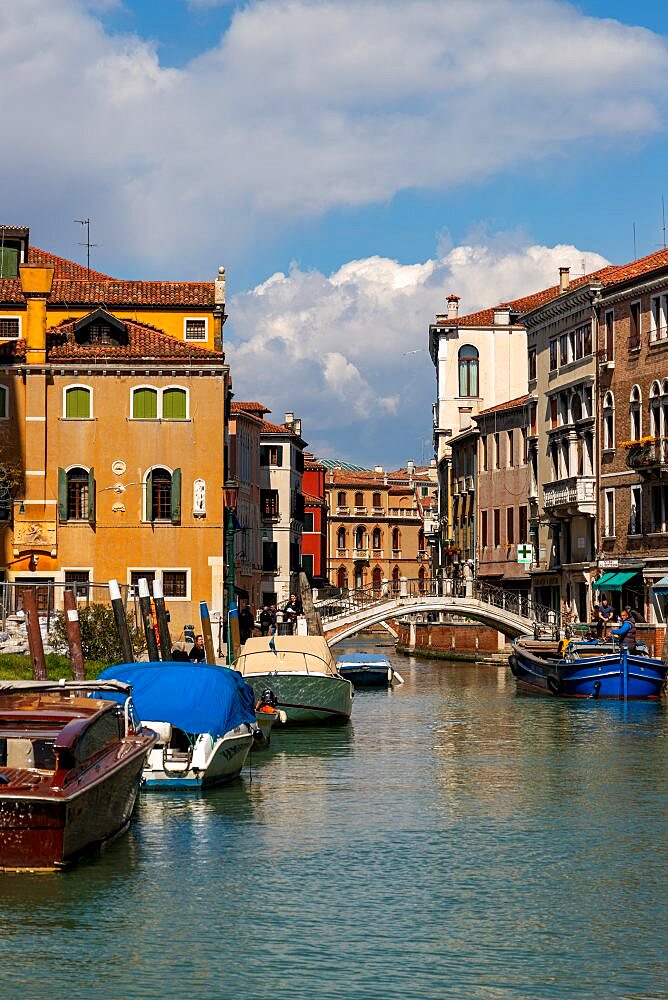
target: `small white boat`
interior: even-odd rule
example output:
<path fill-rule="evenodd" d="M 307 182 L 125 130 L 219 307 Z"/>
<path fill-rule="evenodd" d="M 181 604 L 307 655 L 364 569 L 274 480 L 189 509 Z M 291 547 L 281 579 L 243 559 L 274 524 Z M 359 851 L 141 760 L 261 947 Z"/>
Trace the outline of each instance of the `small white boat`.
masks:
<path fill-rule="evenodd" d="M 122 664 L 108 668 L 100 676 L 122 680 L 132 686 L 134 704 L 145 725 L 158 734 L 158 741 L 148 755 L 142 777 L 147 789 L 202 788 L 229 782 L 239 775 L 250 751 L 257 731 L 253 690 L 233 670 L 204 663 L 168 662 Z"/>
<path fill-rule="evenodd" d="M 265 689 L 271 689 L 276 699 L 276 707 L 286 712 L 288 723 L 307 723 L 349 719 L 352 711 L 352 684 L 338 673 L 335 660 L 325 639 L 319 636 L 277 636 L 248 639 L 234 665 L 258 696 Z"/>

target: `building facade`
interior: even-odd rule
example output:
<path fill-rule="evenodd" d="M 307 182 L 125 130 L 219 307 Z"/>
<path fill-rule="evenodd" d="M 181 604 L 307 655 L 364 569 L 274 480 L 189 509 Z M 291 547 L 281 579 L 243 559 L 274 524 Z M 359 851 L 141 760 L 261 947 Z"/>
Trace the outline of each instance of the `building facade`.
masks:
<path fill-rule="evenodd" d="M 325 491 L 325 467 L 311 456 L 306 455 L 302 485 L 304 496 L 304 523 L 302 537 L 301 565 L 313 587 L 321 587 L 327 584 L 328 532 L 328 509 Z"/>
<path fill-rule="evenodd" d="M 260 460 L 263 417 L 268 410 L 263 404 L 255 402 L 239 402 L 232 399 L 228 423 L 229 468 L 231 477 L 238 484 L 237 520 L 238 528 L 235 534 L 235 591 L 238 600 L 246 599 L 254 612 L 262 602 L 263 544 L 261 510 L 260 479 Z"/>

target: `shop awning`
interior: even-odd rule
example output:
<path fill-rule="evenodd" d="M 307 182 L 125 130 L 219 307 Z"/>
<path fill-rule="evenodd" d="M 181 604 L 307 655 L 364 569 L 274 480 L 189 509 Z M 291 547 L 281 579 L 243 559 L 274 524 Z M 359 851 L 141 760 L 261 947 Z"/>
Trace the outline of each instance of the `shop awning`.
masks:
<path fill-rule="evenodd" d="M 634 570 L 632 571 L 611 573 L 606 575 L 594 584 L 595 589 L 602 589 L 610 591 L 621 591 L 623 586 L 638 574 L 638 571 Z"/>
<path fill-rule="evenodd" d="M 608 583 L 618 575 L 618 572 L 616 570 L 613 572 L 608 572 L 606 573 L 592 584 L 592 589 L 594 590 L 607 589 Z"/>
<path fill-rule="evenodd" d="M 652 585 L 652 589 L 655 594 L 659 594 L 664 595 L 668 594 L 668 574 L 662 578 Z"/>

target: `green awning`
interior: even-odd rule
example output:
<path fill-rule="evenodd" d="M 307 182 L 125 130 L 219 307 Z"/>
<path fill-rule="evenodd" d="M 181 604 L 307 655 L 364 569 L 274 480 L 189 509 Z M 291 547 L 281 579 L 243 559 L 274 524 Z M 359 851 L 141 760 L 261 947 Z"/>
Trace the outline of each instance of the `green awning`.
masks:
<path fill-rule="evenodd" d="M 613 574 L 612 579 L 608 580 L 604 588 L 611 591 L 621 591 L 623 586 L 625 585 L 638 574 L 638 571 L 628 571 L 626 572 L 620 572 Z"/>
<path fill-rule="evenodd" d="M 662 578 L 652 585 L 652 589 L 655 594 L 659 594 L 663 595 L 668 594 L 668 574 Z"/>
<path fill-rule="evenodd" d="M 592 588 L 594 590 L 607 589 L 608 583 L 618 575 L 617 569 L 616 571 L 606 573 L 601 577 L 593 583 Z"/>

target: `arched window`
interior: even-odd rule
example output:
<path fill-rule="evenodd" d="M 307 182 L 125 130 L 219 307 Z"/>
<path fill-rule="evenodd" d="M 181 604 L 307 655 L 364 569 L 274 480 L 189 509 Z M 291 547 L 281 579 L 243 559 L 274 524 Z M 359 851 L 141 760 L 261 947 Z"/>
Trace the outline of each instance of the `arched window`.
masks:
<path fill-rule="evenodd" d="M 59 513 L 61 521 L 92 521 L 94 514 L 95 487 L 93 475 L 93 471 L 82 467 L 73 467 L 67 470 L 59 469 Z"/>
<path fill-rule="evenodd" d="M 354 546 L 356 550 L 361 550 L 365 548 L 367 535 L 365 526 L 359 526 L 355 528 L 354 539 Z"/>
<path fill-rule="evenodd" d="M 397 526 L 392 529 L 392 549 L 395 551 L 399 551 L 401 547 L 401 535 L 400 530 Z"/>
<path fill-rule="evenodd" d="M 471 397 L 478 396 L 479 392 L 479 353 L 477 349 L 471 345 L 463 345 L 459 350 L 458 354 L 459 370 L 459 393 L 460 397 Z"/>
<path fill-rule="evenodd" d="M 642 396 L 641 391 L 638 385 L 634 385 L 631 391 L 630 398 L 630 436 L 632 440 L 639 440 L 642 435 Z"/>
<path fill-rule="evenodd" d="M 158 394 L 157 390 L 151 387 L 144 386 L 132 389 L 132 419 L 157 419 L 158 415 Z"/>
<path fill-rule="evenodd" d="M 337 532 L 337 549 L 341 550 L 346 548 L 346 531 L 345 527 L 340 527 Z"/>
<path fill-rule="evenodd" d="M 354 505 L 356 508 L 360 508 L 364 506 L 364 500 L 362 492 L 355 492 L 354 497 Z"/>
<path fill-rule="evenodd" d="M 395 566 L 392 571 L 392 588 L 393 592 L 398 593 L 400 588 L 400 570 L 398 566 Z"/>
<path fill-rule="evenodd" d="M 9 394 L 7 386 L 0 386 L 0 419 L 8 419 L 9 414 L 8 401 Z"/>
<path fill-rule="evenodd" d="M 346 506 L 346 492 L 337 492 L 337 506 L 342 507 Z"/>
<path fill-rule="evenodd" d="M 164 390 L 162 396 L 162 418 L 168 420 L 183 420 L 187 419 L 187 393 L 185 389 L 178 387 L 169 387 Z"/>
<path fill-rule="evenodd" d="M 381 495 L 378 491 L 372 494 L 372 506 L 375 508 L 381 508 Z"/>
<path fill-rule="evenodd" d="M 418 589 L 421 594 L 425 592 L 425 579 L 426 573 L 424 567 L 420 567 L 418 574 Z"/>
<path fill-rule="evenodd" d="M 570 404 L 571 414 L 571 422 L 576 422 L 582 419 L 582 402 L 578 393 L 572 393 Z"/>
<path fill-rule="evenodd" d="M 603 404 L 603 449 L 614 449 L 615 445 L 614 410 L 614 397 L 612 391 L 607 391 L 604 397 Z"/>
<path fill-rule="evenodd" d="M 147 474 L 145 482 L 146 486 L 146 504 L 145 519 L 151 522 L 162 521 L 179 522 L 181 514 L 181 469 L 176 469 L 171 473 L 167 468 L 157 467 L 150 470 Z"/>
<path fill-rule="evenodd" d="M 662 430 L 661 432 L 662 436 L 668 438 L 668 379 L 664 379 L 662 383 L 661 409 L 662 411 Z"/>
<path fill-rule="evenodd" d="M 339 566 L 337 573 L 337 587 L 342 590 L 347 589 L 348 583 L 347 572 L 345 566 Z"/>
<path fill-rule="evenodd" d="M 655 437 L 661 437 L 662 416 L 661 409 L 661 388 L 658 381 L 654 381 L 650 389 L 649 412 L 650 421 L 649 434 Z"/>
<path fill-rule="evenodd" d="M 64 411 L 63 415 L 65 419 L 90 419 L 92 416 L 92 391 L 89 387 L 78 385 L 74 385 L 65 387 L 64 394 Z"/>
<path fill-rule="evenodd" d="M 425 538 L 423 529 L 421 528 L 418 533 L 418 550 L 422 552 L 425 548 Z"/>
<path fill-rule="evenodd" d="M 380 567 L 374 567 L 372 574 L 372 588 L 374 593 L 379 594 L 381 590 L 382 580 L 382 571 Z"/>
<path fill-rule="evenodd" d="M 382 546 L 382 532 L 380 528 L 377 527 L 373 529 L 372 538 L 372 548 L 375 550 L 380 550 Z"/>

